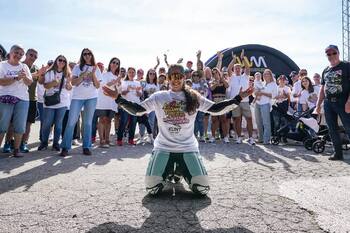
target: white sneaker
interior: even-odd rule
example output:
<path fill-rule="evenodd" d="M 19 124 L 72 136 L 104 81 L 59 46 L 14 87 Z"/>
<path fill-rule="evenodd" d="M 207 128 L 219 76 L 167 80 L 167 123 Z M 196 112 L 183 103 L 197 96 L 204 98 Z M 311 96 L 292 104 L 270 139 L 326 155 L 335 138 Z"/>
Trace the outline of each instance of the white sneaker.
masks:
<path fill-rule="evenodd" d="M 72 145 L 79 145 L 79 143 L 77 139 L 75 139 L 72 141 Z"/>
<path fill-rule="evenodd" d="M 225 139 L 223 139 L 224 143 L 229 143 L 230 142 L 228 137 L 227 136 L 223 138 Z"/>
<path fill-rule="evenodd" d="M 232 140 L 236 140 L 236 134 L 234 130 L 230 130 L 230 137 L 234 139 Z"/>
<path fill-rule="evenodd" d="M 199 138 L 199 142 L 204 142 L 205 144 L 206 141 L 204 136 L 203 136 Z"/>
<path fill-rule="evenodd" d="M 254 145 L 255 145 L 255 140 L 251 137 L 250 137 L 247 142 L 249 143 L 247 144 Z"/>
<path fill-rule="evenodd" d="M 209 139 L 209 143 L 215 143 L 215 138 L 211 136 Z"/>
<path fill-rule="evenodd" d="M 237 137 L 236 142 L 236 144 L 241 144 L 242 142 L 242 137 Z"/>
<path fill-rule="evenodd" d="M 148 140 L 152 145 L 154 141 L 153 136 L 154 135 L 150 134 L 148 136 Z"/>

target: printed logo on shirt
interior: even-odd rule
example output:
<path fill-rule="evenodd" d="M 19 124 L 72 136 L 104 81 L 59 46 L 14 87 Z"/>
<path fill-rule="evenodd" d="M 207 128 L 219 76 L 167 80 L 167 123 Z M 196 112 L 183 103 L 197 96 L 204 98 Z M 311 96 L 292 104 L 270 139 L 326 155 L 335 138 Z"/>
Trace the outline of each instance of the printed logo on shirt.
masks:
<path fill-rule="evenodd" d="M 337 95 L 342 93 L 342 70 L 338 70 L 334 71 L 331 71 L 325 74 L 325 91 L 327 95 Z"/>
<path fill-rule="evenodd" d="M 89 87 L 92 83 L 93 78 L 92 77 L 92 72 L 88 71 L 84 71 L 86 72 L 83 72 L 78 76 L 83 78 L 82 85 L 85 87 Z"/>
<path fill-rule="evenodd" d="M 190 122 L 189 119 L 186 118 L 185 109 L 185 102 L 183 101 L 178 101 L 174 100 L 172 101 L 164 104 L 163 109 L 165 114 L 165 118 L 163 118 L 163 121 L 170 124 L 178 126 L 178 125 L 183 124 L 187 124 Z"/>
<path fill-rule="evenodd" d="M 313 93 L 309 95 L 308 100 L 310 103 L 316 103 L 318 98 L 317 94 L 315 93 Z"/>
<path fill-rule="evenodd" d="M 16 71 L 8 70 L 5 76 L 10 77 L 14 78 L 12 77 L 18 77 L 18 75 L 19 71 Z"/>

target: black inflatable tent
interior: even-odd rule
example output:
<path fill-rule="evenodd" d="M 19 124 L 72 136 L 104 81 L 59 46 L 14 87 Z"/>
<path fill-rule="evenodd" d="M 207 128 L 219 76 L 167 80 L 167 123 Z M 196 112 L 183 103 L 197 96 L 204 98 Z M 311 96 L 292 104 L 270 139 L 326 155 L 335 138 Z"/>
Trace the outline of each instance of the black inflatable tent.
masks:
<path fill-rule="evenodd" d="M 7 53 L 6 52 L 5 48 L 0 44 L 0 48 L 1 52 L 0 50 L 0 55 L 2 58 L 3 60 L 5 58 Z"/>
<path fill-rule="evenodd" d="M 251 72 L 252 76 L 255 72 L 263 72 L 263 70 L 267 68 L 271 69 L 274 74 L 278 75 L 282 74 L 289 75 L 291 71 L 299 71 L 299 68 L 294 61 L 290 59 L 287 55 L 273 48 L 267 46 L 256 44 L 250 44 L 246 45 L 243 45 L 236 47 L 222 50 L 223 54 L 224 54 L 222 67 L 227 67 L 232 59 L 232 51 L 237 57 L 237 63 L 243 63 L 240 55 L 243 48 L 245 52 L 245 58 L 249 63 L 251 67 Z M 205 64 L 205 65 L 212 68 L 216 66 L 217 62 L 217 56 L 215 53 Z"/>

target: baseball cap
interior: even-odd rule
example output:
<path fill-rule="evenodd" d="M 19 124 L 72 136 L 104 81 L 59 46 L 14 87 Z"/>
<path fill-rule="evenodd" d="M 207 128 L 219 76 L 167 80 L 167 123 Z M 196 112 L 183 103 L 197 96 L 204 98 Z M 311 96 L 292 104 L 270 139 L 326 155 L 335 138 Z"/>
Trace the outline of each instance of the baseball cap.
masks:
<path fill-rule="evenodd" d="M 337 46 L 335 45 L 330 45 L 326 47 L 325 50 L 326 53 L 331 50 L 335 50 L 335 51 L 339 52 L 339 50 Z"/>

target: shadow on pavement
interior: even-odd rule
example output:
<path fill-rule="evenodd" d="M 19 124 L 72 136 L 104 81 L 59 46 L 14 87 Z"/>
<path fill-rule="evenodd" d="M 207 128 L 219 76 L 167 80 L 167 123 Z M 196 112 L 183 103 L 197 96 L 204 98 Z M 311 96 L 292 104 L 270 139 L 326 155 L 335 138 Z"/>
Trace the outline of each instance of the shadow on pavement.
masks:
<path fill-rule="evenodd" d="M 124 225 L 112 222 L 107 222 L 94 227 L 87 232 L 90 233 L 144 233 L 163 232 L 167 233 L 190 232 L 217 233 L 222 233 L 226 232 L 233 233 L 254 233 L 244 227 L 239 226 L 231 228 L 203 229 L 200 224 L 200 222 L 196 214 L 198 211 L 202 210 L 211 205 L 211 199 L 208 197 L 200 197 L 196 196 L 191 192 L 184 189 L 182 185 L 178 185 L 176 196 L 172 198 L 172 189 L 167 189 L 158 197 L 145 196 L 142 201 L 142 205 L 150 211 L 150 215 L 144 222 L 140 228 L 136 228 L 128 225 Z"/>

